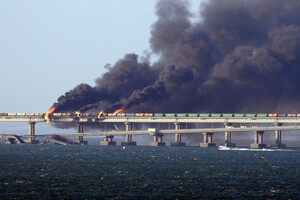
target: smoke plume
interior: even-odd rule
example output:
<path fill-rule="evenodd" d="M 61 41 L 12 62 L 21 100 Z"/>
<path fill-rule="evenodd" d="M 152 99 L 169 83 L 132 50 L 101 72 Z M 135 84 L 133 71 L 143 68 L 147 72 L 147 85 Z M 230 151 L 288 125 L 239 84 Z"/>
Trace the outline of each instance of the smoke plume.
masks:
<path fill-rule="evenodd" d="M 300 11 L 300 0 L 226 0 L 222 1 L 216 0 L 207 1 L 200 6 L 199 14 L 201 18 L 197 21 L 190 19 L 194 16 L 190 13 L 188 1 L 181 0 L 162 0 L 157 3 L 156 8 L 157 21 L 151 27 L 150 52 L 158 56 L 158 60 L 152 64 L 148 61 L 140 61 L 139 56 L 134 54 L 127 54 L 112 66 L 107 66 L 107 72 L 96 79 L 96 86 L 92 87 L 86 84 L 81 84 L 60 97 L 54 105 L 56 112 L 77 111 L 87 112 L 98 111 L 103 109 L 112 110 L 125 107 L 127 112 L 217 112 L 223 113 L 246 112 L 253 113 L 300 112 Z"/>

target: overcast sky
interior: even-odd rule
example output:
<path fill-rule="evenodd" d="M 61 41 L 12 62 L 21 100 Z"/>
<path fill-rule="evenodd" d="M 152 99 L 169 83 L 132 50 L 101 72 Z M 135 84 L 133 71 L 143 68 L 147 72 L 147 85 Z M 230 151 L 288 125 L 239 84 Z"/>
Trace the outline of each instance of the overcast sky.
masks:
<path fill-rule="evenodd" d="M 57 99 L 61 95 L 81 83 L 87 83 L 93 86 L 94 80 L 106 71 L 104 67 L 107 63 L 113 64 L 127 53 L 134 53 L 142 55 L 145 50 L 149 50 L 149 42 L 151 25 L 156 21 L 155 10 L 156 0 L 143 1 L 139 0 L 118 0 L 110 1 L 104 0 L 74 1 L 60 0 L 42 1 L 30 0 L 24 1 L 2 0 L 0 4 L 0 90 L 1 94 L 0 107 L 0 112 L 45 112 Z M 197 11 L 201 0 L 193 0 L 191 6 L 191 10 Z"/>

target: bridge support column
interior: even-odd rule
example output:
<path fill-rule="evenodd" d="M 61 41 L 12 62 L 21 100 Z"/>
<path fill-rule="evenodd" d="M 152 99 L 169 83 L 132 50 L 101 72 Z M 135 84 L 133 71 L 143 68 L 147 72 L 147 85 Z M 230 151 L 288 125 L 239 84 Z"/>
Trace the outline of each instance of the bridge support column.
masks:
<path fill-rule="evenodd" d="M 175 142 L 171 142 L 171 146 L 185 146 L 187 145 L 183 142 L 181 142 L 181 133 L 175 133 Z M 178 123 L 174 123 L 176 131 L 177 130 L 181 129 L 180 128 L 180 124 Z"/>
<path fill-rule="evenodd" d="M 29 137 L 28 140 L 23 141 L 28 144 L 38 144 L 39 142 L 37 139 L 36 141 L 34 137 L 35 135 L 35 124 L 37 123 L 33 122 L 29 122 L 29 136 L 33 136 L 31 137 Z"/>
<path fill-rule="evenodd" d="M 263 144 L 263 137 L 264 131 L 254 131 L 254 143 L 251 144 L 251 148 L 266 148 L 266 144 Z"/>
<path fill-rule="evenodd" d="M 125 137 L 126 141 L 125 142 L 121 142 L 121 146 L 136 146 L 136 142 L 132 141 L 132 135 L 126 135 Z M 132 125 L 128 123 L 125 123 L 126 129 L 126 131 L 131 131 L 132 129 Z"/>
<path fill-rule="evenodd" d="M 204 132 L 203 134 L 204 138 L 203 143 L 200 143 L 200 147 L 205 147 L 203 148 L 212 147 L 216 147 L 216 144 L 214 143 L 212 143 L 212 139 L 213 133 L 211 132 Z"/>
<path fill-rule="evenodd" d="M 100 144 L 102 146 L 116 146 L 116 142 L 113 141 L 114 136 L 113 135 L 109 135 L 107 136 L 103 136 L 104 141 L 101 141 Z"/>
<path fill-rule="evenodd" d="M 78 136 L 77 138 L 77 142 L 83 145 L 87 145 L 88 143 L 88 141 L 84 141 L 83 138 L 83 136 Z M 83 123 L 77 123 L 77 133 L 83 133 Z"/>
<path fill-rule="evenodd" d="M 223 144 L 227 147 L 235 147 L 236 146 L 234 142 L 233 144 L 231 141 L 231 132 L 225 132 L 225 144 Z M 232 125 L 230 123 L 226 123 L 224 124 L 225 128 L 229 128 L 227 127 Z"/>
<path fill-rule="evenodd" d="M 152 136 L 154 136 L 153 138 L 153 142 L 150 142 L 150 146 L 166 146 L 166 142 L 165 144 L 162 140 L 163 134 L 157 133 L 156 133 Z"/>
<path fill-rule="evenodd" d="M 275 133 L 275 144 L 272 144 L 271 147 L 274 148 L 286 148 L 286 144 L 282 144 L 281 141 L 281 135 L 282 131 L 280 130 L 276 130 Z M 275 126 L 278 127 L 282 125 L 283 124 L 277 123 L 275 123 Z"/>

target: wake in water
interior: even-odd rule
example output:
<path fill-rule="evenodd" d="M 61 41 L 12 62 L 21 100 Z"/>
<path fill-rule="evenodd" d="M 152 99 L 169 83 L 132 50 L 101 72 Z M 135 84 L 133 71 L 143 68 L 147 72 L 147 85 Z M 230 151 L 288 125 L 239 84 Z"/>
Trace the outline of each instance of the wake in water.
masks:
<path fill-rule="evenodd" d="M 294 151 L 290 149 L 272 149 L 268 148 L 256 149 L 248 148 L 234 147 L 230 147 L 222 146 L 222 145 L 218 147 L 218 150 L 224 150 L 239 151 Z"/>

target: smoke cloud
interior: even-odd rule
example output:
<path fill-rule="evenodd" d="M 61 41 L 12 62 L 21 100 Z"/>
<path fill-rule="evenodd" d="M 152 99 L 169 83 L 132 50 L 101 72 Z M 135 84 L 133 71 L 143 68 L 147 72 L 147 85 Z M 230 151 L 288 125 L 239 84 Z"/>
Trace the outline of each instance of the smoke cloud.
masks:
<path fill-rule="evenodd" d="M 242 112 L 255 113 L 300 112 L 300 11 L 300 2 L 296 0 L 226 0 L 222 1 L 216 0 L 207 1 L 201 5 L 199 12 L 201 17 L 198 21 L 192 20 L 188 2 L 183 0 L 164 0 L 158 2 L 156 6 L 156 14 L 158 18 L 151 28 L 150 53 L 158 55 L 158 60 L 152 64 L 146 60 L 140 61 L 139 56 L 134 54 L 127 54 L 112 66 L 106 66 L 107 72 L 96 79 L 96 86 L 92 87 L 86 84 L 81 84 L 58 98 L 57 102 L 53 104 L 57 112 L 71 112 L 75 111 L 90 112 L 104 110 L 113 111 L 125 106 L 127 112 L 210 112 L 227 113 Z"/>

